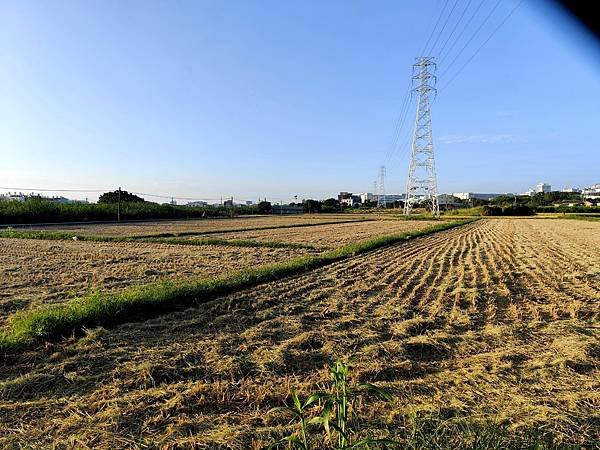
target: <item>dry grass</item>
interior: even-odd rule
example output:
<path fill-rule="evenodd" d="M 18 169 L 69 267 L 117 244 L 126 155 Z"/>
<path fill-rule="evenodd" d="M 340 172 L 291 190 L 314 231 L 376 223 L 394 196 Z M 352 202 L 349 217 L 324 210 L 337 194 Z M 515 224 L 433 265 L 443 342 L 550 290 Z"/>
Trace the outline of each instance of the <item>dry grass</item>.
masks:
<path fill-rule="evenodd" d="M 270 283 L 150 321 L 88 331 L 86 336 L 25 353 L 0 368 L 0 447 L 67 448 L 202 448 L 259 449 L 286 429 L 285 421 L 264 414 L 270 407 L 281 405 L 294 385 L 304 394 L 328 379 L 326 367 L 338 355 L 357 355 L 355 371 L 360 379 L 375 382 L 395 394 L 395 403 L 390 407 L 375 401 L 361 405 L 361 414 L 376 435 L 378 430 L 397 430 L 407 414 L 432 412 L 444 418 L 465 416 L 474 421 L 490 418 L 507 424 L 514 432 L 531 427 L 554 432 L 563 441 L 585 443 L 592 449 L 600 436 L 600 341 L 598 268 L 600 263 L 600 247 L 595 245 L 600 225 L 592 222 L 490 219 L 358 256 L 288 280 Z"/>
<path fill-rule="evenodd" d="M 178 280 L 216 275 L 259 265 L 281 262 L 299 256 L 309 254 L 307 250 L 283 248 L 263 248 L 215 246 L 189 246 L 141 243 L 49 241 L 22 239 L 0 239 L 0 309 L 0 325 L 8 315 L 17 311 L 45 304 L 63 302 L 92 290 L 115 291 L 134 285 L 161 280 Z"/>
<path fill-rule="evenodd" d="M 397 234 L 421 229 L 431 226 L 436 222 L 425 221 L 381 220 L 364 222 L 336 224 L 313 226 L 306 228 L 301 227 L 295 228 L 271 230 L 257 230 L 228 233 L 219 233 L 211 236 L 227 239 L 239 239 L 261 241 L 278 241 L 291 243 L 315 245 L 325 248 L 335 247 L 351 243 L 371 239 L 383 235 Z"/>
<path fill-rule="evenodd" d="M 59 225 L 40 227 L 26 227 L 22 229 L 31 230 L 62 231 L 71 232 L 82 235 L 103 236 L 141 236 L 162 233 L 173 233 L 192 232 L 199 233 L 242 228 L 253 228 L 294 225 L 310 223 L 331 222 L 359 220 L 364 219 L 360 216 L 340 215 L 311 215 L 281 216 L 274 215 L 270 216 L 255 216 L 220 219 L 202 219 L 170 221 L 159 221 L 113 224 Z"/>

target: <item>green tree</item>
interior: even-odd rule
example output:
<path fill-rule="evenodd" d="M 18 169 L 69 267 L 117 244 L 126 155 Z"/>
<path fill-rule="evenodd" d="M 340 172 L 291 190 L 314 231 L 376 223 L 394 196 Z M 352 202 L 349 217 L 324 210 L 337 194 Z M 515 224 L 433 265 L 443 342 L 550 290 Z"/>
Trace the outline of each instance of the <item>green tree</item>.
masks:
<path fill-rule="evenodd" d="M 119 202 L 119 189 L 111 192 L 107 192 L 103 194 L 99 197 L 98 203 L 110 204 Z M 120 190 L 120 202 L 123 203 L 135 203 L 133 202 L 140 203 L 145 202 L 144 199 L 136 195 L 123 190 Z"/>
<path fill-rule="evenodd" d="M 257 206 L 258 212 L 260 214 L 270 214 L 272 210 L 272 205 L 270 202 L 266 201 L 260 201 Z"/>
<path fill-rule="evenodd" d="M 322 203 L 320 201 L 311 199 L 308 199 L 303 201 L 303 208 L 304 212 L 313 213 L 321 212 L 322 207 Z"/>
<path fill-rule="evenodd" d="M 322 203 L 322 211 L 325 212 L 333 212 L 340 211 L 340 203 L 337 199 L 333 198 L 325 199 Z"/>

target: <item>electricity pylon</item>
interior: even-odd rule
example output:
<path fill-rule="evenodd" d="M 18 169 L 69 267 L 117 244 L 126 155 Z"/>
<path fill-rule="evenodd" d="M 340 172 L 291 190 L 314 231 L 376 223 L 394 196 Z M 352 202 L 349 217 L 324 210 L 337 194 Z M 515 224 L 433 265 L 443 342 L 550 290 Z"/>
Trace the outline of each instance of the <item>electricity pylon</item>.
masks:
<path fill-rule="evenodd" d="M 404 211 L 404 215 L 410 215 L 414 205 L 422 201 L 429 203 L 433 216 L 439 216 L 439 207 L 437 195 L 437 186 L 431 125 L 430 106 L 430 92 L 437 92 L 431 83 L 437 81 L 432 72 L 435 71 L 435 63 L 432 57 L 419 57 L 413 67 L 413 82 L 418 81 L 418 87 L 412 90 L 417 94 L 417 105 L 412 144 L 412 152 L 409 167 Z"/>
<path fill-rule="evenodd" d="M 373 183 L 373 197 L 372 199 L 374 202 L 377 197 L 377 181 L 376 179 Z"/>
<path fill-rule="evenodd" d="M 379 179 L 377 184 L 378 192 L 378 208 L 381 207 L 386 208 L 385 184 L 384 180 L 385 176 L 385 166 L 381 166 L 379 170 Z"/>

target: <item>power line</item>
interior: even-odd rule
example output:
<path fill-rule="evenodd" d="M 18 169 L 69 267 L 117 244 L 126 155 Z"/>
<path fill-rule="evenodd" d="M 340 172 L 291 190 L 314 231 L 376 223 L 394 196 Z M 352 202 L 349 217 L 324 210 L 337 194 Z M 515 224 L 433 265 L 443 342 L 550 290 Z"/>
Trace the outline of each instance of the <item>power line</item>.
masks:
<path fill-rule="evenodd" d="M 408 113 L 411 99 L 410 95 L 412 84 L 412 79 L 410 79 L 404 97 L 399 115 L 396 124 L 390 148 L 386 154 L 384 161 L 384 165 L 388 163 L 398 150 L 403 147 L 398 145 L 400 135 Z M 421 53 L 423 53 L 427 47 L 436 30 L 450 0 L 446 0 L 446 1 L 431 32 L 423 50 Z M 456 5 L 457 0 L 456 1 L 453 8 L 453 10 Z"/>
<path fill-rule="evenodd" d="M 516 10 L 520 7 L 524 0 L 521 0 L 509 13 L 499 24 L 492 32 L 489 36 L 477 49 L 473 54 L 459 69 L 454 75 L 441 89 L 444 90 L 462 71 L 475 57 L 479 52 L 491 39 L 500 28 L 506 23 Z"/>
<path fill-rule="evenodd" d="M 400 113 L 397 120 L 390 148 L 387 152 L 384 160 L 384 164 L 387 164 L 403 146 L 398 145 L 402 129 L 404 126 L 409 109 L 411 97 L 410 98 L 410 93 L 412 85 L 412 80 L 410 80 L 405 94 Z M 421 53 L 424 54 L 436 32 L 450 1 L 446 0 L 440 13 Z M 433 49 L 439 40 L 453 12 L 457 5 L 458 0 L 455 1 L 443 25 L 434 42 Z"/>
<path fill-rule="evenodd" d="M 35 188 L 11 187 L 0 187 L 1 190 L 10 190 L 27 191 L 52 192 L 69 192 L 84 193 L 88 193 L 107 192 L 104 190 L 92 190 L 70 189 L 57 189 Z"/>
<path fill-rule="evenodd" d="M 0 187 L 0 190 L 27 192 L 60 192 L 83 193 L 100 193 L 111 192 L 111 189 L 94 190 L 94 189 L 62 189 L 40 188 L 9 187 Z M 131 191 L 127 191 L 133 194 L 148 197 L 167 199 L 198 201 L 218 201 L 220 198 L 181 197 L 171 195 L 155 194 Z M 240 201 L 249 201 L 246 199 L 237 199 Z"/>
<path fill-rule="evenodd" d="M 485 2 L 485 0 L 481 0 L 481 1 L 470 17 L 467 22 L 449 48 L 446 54 L 438 58 L 438 64 L 441 66 L 446 59 L 448 55 L 450 55 L 456 43 L 460 41 L 460 39 L 464 33 L 468 28 L 470 24 L 477 14 Z"/>
<path fill-rule="evenodd" d="M 442 28 L 438 34 L 436 39 L 430 51 L 433 53 L 436 46 L 446 27 L 449 21 L 449 20 L 453 13 L 458 3 L 458 0 L 455 0 L 455 1 L 446 19 Z"/>
<path fill-rule="evenodd" d="M 422 55 L 424 55 L 426 50 L 428 47 L 429 43 L 435 32 L 437 28 L 445 10 L 450 0 L 446 0 L 438 18 L 432 31 L 429 37 L 426 42 L 426 43 L 421 52 Z"/>
<path fill-rule="evenodd" d="M 404 97 L 401 110 L 399 115 L 399 119 L 397 123 L 392 144 L 385 158 L 385 163 L 387 163 L 391 158 L 396 151 L 400 135 L 406 119 L 409 108 L 410 102 L 410 94 L 411 82 L 409 81 Z"/>
<path fill-rule="evenodd" d="M 439 60 L 446 46 L 454 34 L 458 26 L 462 20 L 466 12 L 470 6 L 473 0 L 469 0 L 466 6 L 460 16 L 455 25 L 448 36 L 438 54 L 438 60 Z"/>
<path fill-rule="evenodd" d="M 456 61 L 468 46 L 487 22 L 491 16 L 500 4 L 502 0 L 498 0 L 494 6 L 490 11 L 483 21 L 476 30 L 471 36 L 466 43 L 456 55 L 454 59 L 451 62 L 446 68 L 442 75 L 444 75 L 449 72 L 449 70 Z"/>

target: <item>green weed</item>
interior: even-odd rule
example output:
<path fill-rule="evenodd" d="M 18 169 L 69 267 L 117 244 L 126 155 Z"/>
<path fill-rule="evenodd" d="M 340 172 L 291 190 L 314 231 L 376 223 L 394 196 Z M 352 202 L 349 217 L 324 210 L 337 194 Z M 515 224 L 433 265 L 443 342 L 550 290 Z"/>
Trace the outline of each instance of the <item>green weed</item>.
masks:
<path fill-rule="evenodd" d="M 387 447 L 397 443 L 390 439 L 376 439 L 372 437 L 360 437 L 359 431 L 360 419 L 357 415 L 356 403 L 359 398 L 370 394 L 375 395 L 387 401 L 391 401 L 391 395 L 386 391 L 370 383 L 363 383 L 351 382 L 349 378 L 350 364 L 337 360 L 330 369 L 331 383 L 329 392 L 315 392 L 302 401 L 294 390 L 291 394 L 291 403 L 282 407 L 275 407 L 268 412 L 282 412 L 290 416 L 297 424 L 297 431 L 271 444 L 267 449 L 272 449 L 285 445 L 302 450 L 330 448 L 337 450 L 364 449 L 375 447 Z"/>

